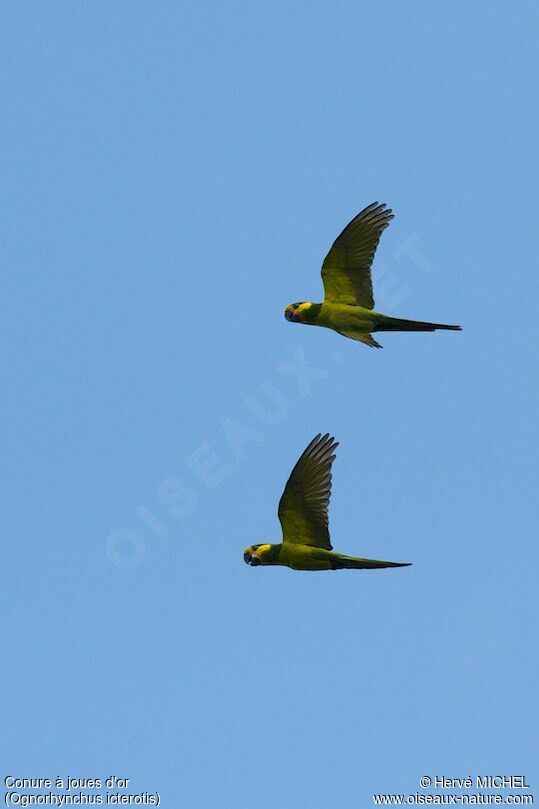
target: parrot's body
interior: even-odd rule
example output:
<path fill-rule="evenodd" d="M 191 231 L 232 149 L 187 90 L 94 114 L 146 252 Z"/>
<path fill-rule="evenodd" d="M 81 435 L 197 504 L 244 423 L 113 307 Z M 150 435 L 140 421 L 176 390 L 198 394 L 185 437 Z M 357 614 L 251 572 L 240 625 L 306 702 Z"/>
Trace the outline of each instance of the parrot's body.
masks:
<path fill-rule="evenodd" d="M 371 275 L 371 264 L 382 232 L 389 224 L 394 215 L 384 204 L 373 203 L 357 215 L 346 227 L 333 244 L 321 267 L 325 296 L 323 303 L 299 302 L 286 307 L 285 316 L 288 321 L 326 327 L 352 339 L 357 340 L 373 347 L 381 347 L 372 336 L 372 332 L 387 331 L 415 331 L 460 330 L 460 326 L 394 318 L 374 311 L 374 302 Z"/>
<path fill-rule="evenodd" d="M 331 436 L 316 436 L 301 456 L 291 474 L 280 501 L 278 512 L 283 534 L 283 541 L 279 544 L 262 543 L 248 547 L 244 553 L 244 561 L 251 566 L 268 565 L 286 566 L 296 570 L 318 571 L 323 570 L 383 568 L 405 566 L 409 563 L 399 563 L 355 557 L 333 552 L 329 537 L 327 512 L 331 490 L 331 466 L 335 456 L 333 452 L 337 445 Z"/>
<path fill-rule="evenodd" d="M 286 566 L 295 570 L 302 570 L 315 571 L 326 570 L 380 568 L 406 566 L 402 563 L 397 563 L 353 557 L 319 548 L 290 542 L 284 542 L 280 544 L 264 544 L 251 547 L 256 548 L 255 554 L 260 558 L 260 564 L 266 564 Z"/>

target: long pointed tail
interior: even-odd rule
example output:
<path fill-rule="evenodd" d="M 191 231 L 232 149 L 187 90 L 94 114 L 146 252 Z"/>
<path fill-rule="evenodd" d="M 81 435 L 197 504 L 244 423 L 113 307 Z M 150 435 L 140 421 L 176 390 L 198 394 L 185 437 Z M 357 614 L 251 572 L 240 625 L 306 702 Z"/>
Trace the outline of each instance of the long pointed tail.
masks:
<path fill-rule="evenodd" d="M 398 563 L 379 560 L 367 559 L 352 557 L 340 554 L 335 554 L 332 560 L 332 569 L 362 569 L 385 568 L 393 567 L 410 566 L 412 563 Z"/>
<path fill-rule="evenodd" d="M 450 330 L 461 330 L 461 326 L 426 322 L 402 319 L 385 316 L 380 316 L 373 331 L 421 331 Z"/>

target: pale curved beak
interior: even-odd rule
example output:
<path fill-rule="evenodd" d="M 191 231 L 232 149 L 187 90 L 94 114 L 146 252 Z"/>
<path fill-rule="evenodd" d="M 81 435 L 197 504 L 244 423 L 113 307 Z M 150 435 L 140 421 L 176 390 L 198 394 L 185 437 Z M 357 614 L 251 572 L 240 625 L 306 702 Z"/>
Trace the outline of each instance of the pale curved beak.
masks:
<path fill-rule="evenodd" d="M 249 563 L 250 566 L 257 566 L 261 565 L 261 561 L 260 557 L 255 554 L 252 554 L 250 559 L 248 563 Z"/>

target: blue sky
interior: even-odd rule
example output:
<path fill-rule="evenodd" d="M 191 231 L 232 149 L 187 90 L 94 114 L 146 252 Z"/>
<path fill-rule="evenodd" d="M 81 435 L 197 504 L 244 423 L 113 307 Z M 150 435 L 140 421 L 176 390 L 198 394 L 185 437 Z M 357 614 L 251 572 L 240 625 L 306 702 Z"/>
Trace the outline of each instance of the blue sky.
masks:
<path fill-rule="evenodd" d="M 538 770 L 533 748 L 537 711 L 537 229 L 537 5 L 522 3 L 271 3 L 19 3 L 5 5 L 0 36 L 4 78 L 3 175 L 7 206 L 0 225 L 5 287 L 2 323 L 3 438 L 3 768 L 15 776 L 129 777 L 133 792 L 159 791 L 163 806 L 213 809 L 367 807 L 373 792 L 414 793 L 421 776 L 525 773 L 537 790 Z M 463 324 L 463 333 L 384 334 L 382 351 L 284 321 L 282 307 L 295 300 L 321 300 L 320 264 L 333 239 L 352 216 L 373 200 L 386 201 L 397 214 L 378 249 L 373 277 L 377 307 L 392 315 Z M 330 516 L 333 546 L 345 553 L 414 562 L 407 569 L 316 574 L 246 567 L 241 557 L 245 545 L 280 538 L 275 508 L 299 452 L 319 430 L 339 439 Z"/>

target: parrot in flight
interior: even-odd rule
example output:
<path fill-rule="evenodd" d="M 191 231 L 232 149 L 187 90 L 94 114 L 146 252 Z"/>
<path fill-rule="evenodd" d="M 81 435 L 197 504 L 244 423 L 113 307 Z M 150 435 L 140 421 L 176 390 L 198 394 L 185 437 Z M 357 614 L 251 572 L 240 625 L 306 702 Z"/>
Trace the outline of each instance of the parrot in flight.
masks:
<path fill-rule="evenodd" d="M 243 559 L 249 566 L 272 565 L 286 566 L 295 570 L 319 571 L 324 570 L 385 568 L 407 566 L 412 563 L 401 563 L 359 558 L 333 552 L 328 529 L 328 507 L 331 491 L 331 468 L 335 456 L 334 451 L 338 445 L 332 436 L 318 434 L 308 445 L 296 464 L 286 485 L 279 504 L 278 515 L 282 529 L 283 539 L 281 544 L 254 544 L 245 549 Z"/>
<path fill-rule="evenodd" d="M 334 242 L 323 263 L 321 273 L 324 289 L 324 299 L 323 303 L 301 302 L 291 304 L 283 310 L 287 321 L 321 326 L 332 329 L 342 335 L 375 348 L 383 347 L 372 337 L 372 332 L 389 331 L 412 331 L 461 330 L 460 326 L 401 319 L 384 315 L 375 311 L 371 275 L 371 264 L 382 233 L 395 215 L 384 203 L 373 202 L 354 217 Z"/>

